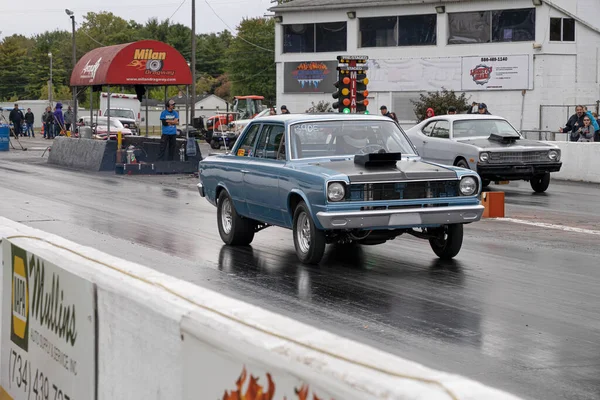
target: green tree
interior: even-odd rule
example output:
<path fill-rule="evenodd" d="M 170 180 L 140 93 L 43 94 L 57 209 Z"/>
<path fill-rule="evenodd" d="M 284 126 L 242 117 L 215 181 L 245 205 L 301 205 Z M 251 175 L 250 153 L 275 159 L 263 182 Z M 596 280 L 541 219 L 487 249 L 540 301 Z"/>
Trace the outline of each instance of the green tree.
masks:
<path fill-rule="evenodd" d="M 414 111 L 415 115 L 419 121 L 423 121 L 426 117 L 426 110 L 429 108 L 433 108 L 435 115 L 446 114 L 449 107 L 452 106 L 456 107 L 458 113 L 465 111 L 469 108 L 468 99 L 465 93 L 463 93 L 459 96 L 452 90 L 448 91 L 443 87 L 442 91 L 430 92 L 426 94 L 420 94 L 419 101 L 411 100 L 411 102 L 414 106 Z"/>
<path fill-rule="evenodd" d="M 26 88 L 28 77 L 33 69 L 33 67 L 28 59 L 28 54 L 30 54 L 34 43 L 32 40 L 20 35 L 14 35 L 5 38 L 0 45 L 0 98 L 5 99 L 17 97 L 18 98 L 26 98 Z"/>
<path fill-rule="evenodd" d="M 267 101 L 274 102 L 276 95 L 276 74 L 274 56 L 275 21 L 270 18 L 254 18 L 252 19 L 243 19 L 238 28 L 237 35 L 226 52 L 228 60 L 226 70 L 231 80 L 231 95 L 247 95 L 252 94 L 263 95 Z"/>
<path fill-rule="evenodd" d="M 331 107 L 329 102 L 326 102 L 322 100 L 323 101 L 319 101 L 316 105 L 314 102 L 311 102 L 312 106 L 304 112 L 309 113 L 328 113 L 333 112 L 333 108 Z"/>
<path fill-rule="evenodd" d="M 227 62 L 227 50 L 231 45 L 233 38 L 230 32 L 226 30 L 219 33 L 203 34 L 197 36 L 196 57 L 196 71 L 202 74 L 206 74 L 214 78 L 219 76 L 226 72 Z"/>

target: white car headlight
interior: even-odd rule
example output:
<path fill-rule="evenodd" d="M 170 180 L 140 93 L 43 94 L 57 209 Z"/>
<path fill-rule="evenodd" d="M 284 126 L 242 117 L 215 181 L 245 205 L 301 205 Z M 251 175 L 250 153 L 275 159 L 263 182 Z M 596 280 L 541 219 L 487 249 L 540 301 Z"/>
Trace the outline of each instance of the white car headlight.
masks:
<path fill-rule="evenodd" d="M 485 152 L 481 153 L 480 152 L 479 159 L 482 162 L 487 162 L 489 159 L 489 153 Z"/>
<path fill-rule="evenodd" d="M 459 185 L 460 191 L 463 196 L 471 196 L 475 194 L 477 190 L 477 182 L 475 178 L 468 176 L 463 178 L 462 178 Z"/>
<path fill-rule="evenodd" d="M 330 184 L 329 185 L 327 191 L 327 196 L 329 200 L 335 202 L 343 200 L 345 196 L 345 188 L 343 184 L 339 182 L 334 182 Z"/>
<path fill-rule="evenodd" d="M 558 151 L 554 150 L 550 150 L 548 154 L 549 159 L 552 161 L 559 161 L 560 159 L 560 154 Z"/>

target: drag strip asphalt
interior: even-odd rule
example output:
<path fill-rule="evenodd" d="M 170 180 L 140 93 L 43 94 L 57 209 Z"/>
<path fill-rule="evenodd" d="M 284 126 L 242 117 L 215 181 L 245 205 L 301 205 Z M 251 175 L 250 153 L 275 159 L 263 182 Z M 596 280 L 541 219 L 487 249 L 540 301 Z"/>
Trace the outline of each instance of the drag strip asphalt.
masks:
<path fill-rule="evenodd" d="M 486 220 L 466 226 L 462 251 L 453 262 L 438 261 L 426 241 L 404 236 L 383 245 L 359 247 L 329 246 L 321 266 L 305 267 L 296 261 L 291 231 L 271 227 L 257 234 L 251 247 L 232 248 L 224 246 L 217 232 L 216 209 L 195 192 L 196 178 L 182 176 L 142 177 L 72 171 L 48 166 L 43 159 L 0 158 L 0 215 L 146 266 L 307 323 L 435 368 L 460 374 L 529 399 L 600 399 L 600 288 L 599 237 L 585 230 L 600 230 L 599 186 L 593 185 L 552 182 L 547 194 L 534 194 L 526 182 L 489 188 L 506 192 L 507 217 L 527 222 Z M 576 231 L 563 230 L 561 226 L 581 229 Z"/>

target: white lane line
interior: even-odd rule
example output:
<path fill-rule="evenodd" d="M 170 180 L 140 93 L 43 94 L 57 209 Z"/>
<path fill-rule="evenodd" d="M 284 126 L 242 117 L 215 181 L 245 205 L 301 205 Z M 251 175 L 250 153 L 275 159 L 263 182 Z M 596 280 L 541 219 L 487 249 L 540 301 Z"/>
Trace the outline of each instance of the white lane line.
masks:
<path fill-rule="evenodd" d="M 525 220 L 509 218 L 489 218 L 490 220 L 510 222 L 538 227 L 565 231 L 579 233 L 595 235 L 600 235 L 600 231 L 581 228 L 570 227 L 568 226 L 551 224 L 547 223 L 536 222 Z"/>

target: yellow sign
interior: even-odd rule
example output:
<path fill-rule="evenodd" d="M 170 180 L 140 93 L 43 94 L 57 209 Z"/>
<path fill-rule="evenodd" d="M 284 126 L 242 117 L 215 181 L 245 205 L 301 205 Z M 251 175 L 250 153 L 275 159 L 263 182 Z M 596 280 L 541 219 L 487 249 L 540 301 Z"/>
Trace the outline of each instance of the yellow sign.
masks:
<path fill-rule="evenodd" d="M 243 149 L 239 149 L 237 153 L 237 156 L 242 156 L 242 158 L 245 154 L 245 150 Z"/>
<path fill-rule="evenodd" d="M 28 352 L 28 342 L 29 337 L 28 333 L 29 323 L 29 302 L 28 273 L 26 265 L 26 252 L 18 251 L 13 250 L 12 269 L 13 269 L 12 282 L 11 311 L 12 309 L 11 332 L 11 340 L 23 350 Z"/>

